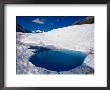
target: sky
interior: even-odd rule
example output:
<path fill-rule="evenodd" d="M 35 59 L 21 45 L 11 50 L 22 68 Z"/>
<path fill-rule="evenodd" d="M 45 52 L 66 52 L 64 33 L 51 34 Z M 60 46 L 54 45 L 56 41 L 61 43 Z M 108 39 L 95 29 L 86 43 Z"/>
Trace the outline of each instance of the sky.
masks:
<path fill-rule="evenodd" d="M 74 24 L 75 22 L 85 18 L 86 17 L 88 16 L 16 16 L 16 24 L 19 24 L 26 29 L 31 32 L 33 31 L 40 30 L 46 32 L 51 31 L 49 30 L 60 28 L 69 26 Z"/>

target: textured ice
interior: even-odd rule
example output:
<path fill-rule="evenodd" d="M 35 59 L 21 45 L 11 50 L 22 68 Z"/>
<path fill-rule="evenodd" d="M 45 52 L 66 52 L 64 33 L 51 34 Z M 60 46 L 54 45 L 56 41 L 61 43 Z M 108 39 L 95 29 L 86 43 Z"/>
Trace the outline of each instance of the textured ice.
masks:
<path fill-rule="evenodd" d="M 70 26 L 62 28 L 52 30 L 48 32 L 38 33 L 17 33 L 17 58 L 16 56 L 17 62 L 17 74 L 64 74 L 62 73 L 68 74 L 72 74 L 70 73 L 77 74 L 93 74 L 94 72 L 94 24 L 84 24 L 82 25 L 78 25 Z M 29 63 L 29 58 L 33 55 L 33 51 L 32 49 L 28 49 L 30 45 L 37 46 L 42 46 L 53 49 L 67 49 L 71 50 L 80 51 L 88 54 L 87 58 L 85 58 L 85 62 L 80 66 L 74 69 L 68 71 L 58 72 L 52 71 L 39 67 L 34 66 L 30 61 Z"/>

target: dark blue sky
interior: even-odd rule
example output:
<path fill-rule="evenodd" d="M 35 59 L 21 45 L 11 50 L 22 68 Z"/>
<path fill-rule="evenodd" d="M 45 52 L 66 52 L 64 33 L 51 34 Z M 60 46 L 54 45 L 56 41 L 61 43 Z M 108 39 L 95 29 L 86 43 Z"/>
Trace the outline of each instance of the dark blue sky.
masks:
<path fill-rule="evenodd" d="M 64 27 L 69 26 L 74 24 L 74 22 L 75 22 L 82 19 L 86 17 L 87 16 L 16 16 L 16 24 L 19 24 L 25 28 L 30 31 L 38 30 L 42 30 L 42 31 L 46 32 L 50 30 Z"/>

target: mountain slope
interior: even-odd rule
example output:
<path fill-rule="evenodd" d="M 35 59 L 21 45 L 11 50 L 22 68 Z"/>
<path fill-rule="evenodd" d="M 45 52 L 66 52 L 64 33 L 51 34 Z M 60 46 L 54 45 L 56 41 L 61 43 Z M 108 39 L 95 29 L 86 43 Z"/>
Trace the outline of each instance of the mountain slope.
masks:
<path fill-rule="evenodd" d="M 74 23 L 75 25 L 88 24 L 93 24 L 94 22 L 94 16 L 89 16 L 83 19 L 84 20 L 77 21 Z"/>
<path fill-rule="evenodd" d="M 26 29 L 21 26 L 22 25 L 17 24 L 16 25 L 16 32 L 20 32 L 27 33 L 31 33 Z"/>

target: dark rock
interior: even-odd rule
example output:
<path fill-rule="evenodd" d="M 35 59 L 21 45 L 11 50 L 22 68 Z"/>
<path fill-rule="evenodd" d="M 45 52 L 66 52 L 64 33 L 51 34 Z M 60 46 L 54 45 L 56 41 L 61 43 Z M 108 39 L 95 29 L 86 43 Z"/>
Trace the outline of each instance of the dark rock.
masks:
<path fill-rule="evenodd" d="M 85 24 L 90 24 L 94 23 L 94 16 L 89 16 L 83 19 L 84 20 L 76 21 L 74 25 L 78 25 Z"/>
<path fill-rule="evenodd" d="M 29 30 L 25 29 L 24 27 L 19 24 L 16 24 L 16 32 L 21 32 L 26 33 L 30 33 Z"/>

